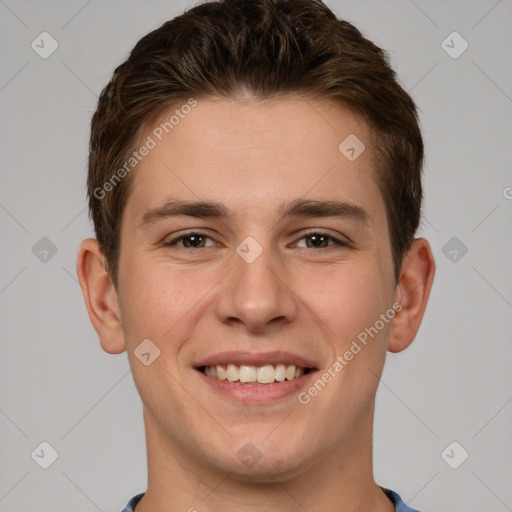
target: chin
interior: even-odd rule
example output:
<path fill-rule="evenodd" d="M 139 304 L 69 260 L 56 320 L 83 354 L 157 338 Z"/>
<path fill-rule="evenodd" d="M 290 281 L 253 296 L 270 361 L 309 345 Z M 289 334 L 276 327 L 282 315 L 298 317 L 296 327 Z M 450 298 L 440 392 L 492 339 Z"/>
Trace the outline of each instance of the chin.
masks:
<path fill-rule="evenodd" d="M 230 470 L 231 474 L 230 478 L 241 481 L 264 484 L 273 483 L 280 481 L 285 481 L 295 477 L 306 469 L 304 460 L 300 461 L 295 459 L 295 456 L 291 461 L 292 453 L 289 458 L 277 460 L 275 457 L 264 459 L 264 456 L 256 463 L 251 468 L 237 461 L 233 464 Z"/>
<path fill-rule="evenodd" d="M 258 483 L 270 483 L 278 481 L 285 481 L 303 472 L 311 465 L 311 461 L 304 449 L 307 445 L 288 441 L 277 438 L 271 442 L 264 437 L 268 434 L 268 429 L 264 435 L 258 438 L 263 441 L 252 442 L 245 439 L 233 443 L 231 449 L 235 448 L 231 457 L 222 460 L 222 470 L 231 474 L 231 478 L 242 481 Z M 217 467 L 221 459 L 217 459 Z"/>

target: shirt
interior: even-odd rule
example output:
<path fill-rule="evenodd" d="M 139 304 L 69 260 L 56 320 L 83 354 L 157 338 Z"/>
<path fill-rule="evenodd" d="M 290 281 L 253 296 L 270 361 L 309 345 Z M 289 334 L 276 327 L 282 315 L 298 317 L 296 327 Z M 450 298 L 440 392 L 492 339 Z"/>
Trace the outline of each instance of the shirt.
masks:
<path fill-rule="evenodd" d="M 395 505 L 395 512 L 420 512 L 415 509 L 408 507 L 397 493 L 389 489 L 381 487 L 381 488 L 385 493 L 391 499 Z M 138 503 L 145 493 L 140 493 L 132 498 L 128 503 L 126 507 L 122 512 L 134 512 L 134 506 Z"/>

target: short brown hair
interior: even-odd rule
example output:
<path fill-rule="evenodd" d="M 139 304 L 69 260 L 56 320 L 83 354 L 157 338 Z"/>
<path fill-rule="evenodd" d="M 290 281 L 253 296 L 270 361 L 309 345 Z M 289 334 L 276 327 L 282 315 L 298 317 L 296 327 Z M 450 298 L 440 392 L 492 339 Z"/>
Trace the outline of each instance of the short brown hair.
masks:
<path fill-rule="evenodd" d="M 91 125 L 88 179 L 89 208 L 97 239 L 104 254 L 109 272 L 117 289 L 121 219 L 133 178 L 132 172 L 113 186 L 105 187 L 130 156 L 148 125 L 169 109 L 190 100 L 210 97 L 235 98 L 243 91 L 249 91 L 257 99 L 270 99 L 286 93 L 302 93 L 312 97 L 332 99 L 349 107 L 365 119 L 372 133 L 375 163 L 378 185 L 385 200 L 395 277 L 398 281 L 403 255 L 409 249 L 420 221 L 422 195 L 421 174 L 423 162 L 423 145 L 415 104 L 409 95 L 398 83 L 385 52 L 363 36 L 352 24 L 340 19 L 320 0 L 220 0 L 201 3 L 146 35 L 136 44 L 127 60 L 115 69 L 112 79 L 102 92 Z"/>

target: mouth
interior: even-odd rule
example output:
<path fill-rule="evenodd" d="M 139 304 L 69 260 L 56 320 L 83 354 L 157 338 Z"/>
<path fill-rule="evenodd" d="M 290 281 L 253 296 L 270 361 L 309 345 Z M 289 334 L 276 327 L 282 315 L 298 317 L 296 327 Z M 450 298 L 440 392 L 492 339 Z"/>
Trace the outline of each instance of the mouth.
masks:
<path fill-rule="evenodd" d="M 265 364 L 260 366 L 248 365 L 237 365 L 232 363 L 221 365 L 207 366 L 203 366 L 196 368 L 208 377 L 224 381 L 249 385 L 266 385 L 286 381 L 291 381 L 299 378 L 316 370 L 315 368 L 307 368 L 294 365 L 278 364 Z"/>
<path fill-rule="evenodd" d="M 315 362 L 288 352 L 251 353 L 247 352 L 231 351 L 210 357 L 198 362 L 193 366 L 200 378 L 214 393 L 229 399 L 246 404 L 265 404 L 292 396 L 310 383 L 312 376 L 319 368 Z"/>

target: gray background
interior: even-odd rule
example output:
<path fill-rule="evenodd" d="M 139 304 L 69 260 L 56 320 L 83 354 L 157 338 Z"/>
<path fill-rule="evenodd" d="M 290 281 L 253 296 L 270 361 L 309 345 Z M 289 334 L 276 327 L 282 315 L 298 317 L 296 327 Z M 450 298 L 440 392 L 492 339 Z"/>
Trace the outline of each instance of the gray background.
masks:
<path fill-rule="evenodd" d="M 79 241 L 93 235 L 86 211 L 85 184 L 89 124 L 99 93 L 117 66 L 140 37 L 193 3 L 184 1 L 24 1 L 0 0 L 0 37 L 2 61 L 0 80 L 1 140 L 0 224 L 2 239 L 0 282 L 1 340 L 0 379 L 0 512 L 72 510 L 76 512 L 120 511 L 131 496 L 146 489 L 147 476 L 141 404 L 130 374 L 126 353 L 114 356 L 103 352 L 87 315 L 74 268 Z M 397 490 L 408 504 L 423 511 L 464 512 L 512 510 L 512 445 L 510 441 L 512 407 L 510 322 L 512 303 L 511 255 L 512 185 L 512 0 L 446 1 L 407 0 L 379 1 L 327 1 L 339 16 L 355 23 L 368 37 L 387 50 L 404 86 L 419 104 L 426 147 L 424 222 L 420 234 L 430 239 L 437 262 L 437 274 L 425 318 L 414 344 L 402 354 L 389 354 L 377 398 L 375 428 L 374 466 L 377 483 Z M 48 59 L 41 58 L 30 45 L 46 30 L 60 45 Z M 60 454 L 48 469 L 42 469 L 31 456 L 44 440 Z M 457 58 L 448 55 L 464 48 L 462 39 L 446 38 L 456 30 L 470 46 Z M 44 237 L 50 239 L 58 252 L 50 252 Z M 455 470 L 461 461 L 464 448 L 470 457 Z M 459 445 L 444 451 L 455 440 Z"/>

